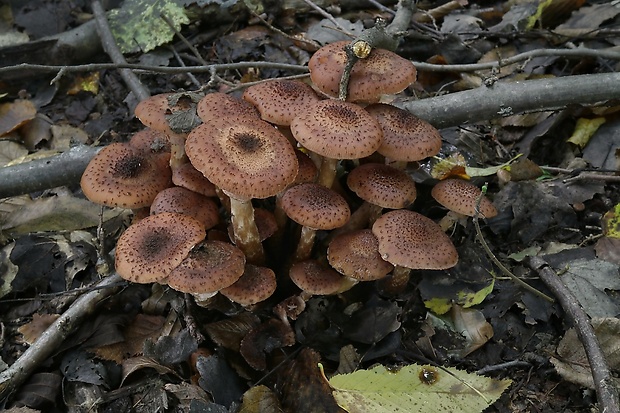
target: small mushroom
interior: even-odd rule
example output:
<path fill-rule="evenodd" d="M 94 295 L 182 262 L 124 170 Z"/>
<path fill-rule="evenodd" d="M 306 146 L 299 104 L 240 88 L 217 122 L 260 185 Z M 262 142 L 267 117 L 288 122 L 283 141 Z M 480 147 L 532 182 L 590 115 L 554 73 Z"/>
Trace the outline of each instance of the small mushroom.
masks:
<path fill-rule="evenodd" d="M 204 225 L 205 229 L 209 229 L 217 225 L 219 221 L 219 209 L 216 203 L 211 199 L 182 187 L 171 187 L 163 190 L 156 196 L 151 206 L 150 211 L 151 215 L 158 214 L 164 212 L 175 212 L 190 216 L 196 219 Z"/>
<path fill-rule="evenodd" d="M 282 198 L 282 208 L 291 219 L 302 226 L 301 236 L 294 257 L 294 261 L 306 260 L 311 256 L 316 230 L 329 230 L 343 226 L 350 217 L 350 210 L 344 198 L 334 191 L 321 185 L 312 183 L 302 183 L 286 190 Z"/>
<path fill-rule="evenodd" d="M 294 263 L 289 273 L 291 279 L 300 289 L 306 293 L 306 296 L 301 298 L 308 298 L 308 295 L 331 295 L 340 293 L 348 290 L 356 284 L 357 280 L 343 276 L 332 268 L 321 264 L 316 260 L 305 260 Z"/>
<path fill-rule="evenodd" d="M 113 143 L 99 151 L 88 164 L 81 178 L 81 187 L 86 197 L 93 202 L 104 205 L 135 209 L 150 206 L 157 193 L 171 185 L 171 173 L 166 156 L 144 152 L 126 143 Z"/>
<path fill-rule="evenodd" d="M 272 80 L 256 84 L 247 88 L 243 95 L 243 99 L 255 106 L 261 114 L 262 119 L 276 125 L 285 126 L 289 126 L 291 122 L 299 113 L 304 111 L 312 104 L 319 101 L 320 99 L 308 84 L 295 80 L 280 79 L 276 80 Z"/>
<path fill-rule="evenodd" d="M 416 197 L 416 188 L 413 180 L 408 174 L 403 171 L 384 164 L 374 163 L 367 163 L 357 167 L 350 172 L 347 178 L 347 186 L 368 204 L 368 207 L 363 205 L 355 211 L 354 215 L 359 212 L 361 214 L 366 213 L 371 223 L 379 216 L 383 208 L 396 209 L 404 208 L 413 203 Z M 353 218 L 351 221 L 361 221 Z"/>
<path fill-rule="evenodd" d="M 216 188 L 214 184 L 207 179 L 201 172 L 194 168 L 191 163 L 186 163 L 172 171 L 172 182 L 176 185 L 190 190 L 208 197 L 212 197 L 217 196 Z"/>
<path fill-rule="evenodd" d="M 208 94 L 199 101 L 197 105 L 197 114 L 204 122 L 225 117 L 238 116 L 252 118 L 259 118 L 259 112 L 253 105 L 245 101 L 224 93 L 218 92 Z"/>
<path fill-rule="evenodd" d="M 377 237 L 379 244 L 379 251 L 383 259 L 393 264 L 395 268 L 387 289 L 394 291 L 404 289 L 409 279 L 411 269 L 426 269 L 437 270 L 450 268 L 457 264 L 458 254 L 450 239 L 434 221 L 418 213 L 402 209 L 389 212 L 381 216 L 373 225 L 372 232 Z"/>
<path fill-rule="evenodd" d="M 356 159 L 366 157 L 374 153 L 381 144 L 383 135 L 378 122 L 367 112 L 359 106 L 354 104 L 337 100 L 325 100 L 314 104 L 294 119 L 291 124 L 291 130 L 296 140 L 307 149 L 324 157 L 319 174 L 318 182 L 324 186 L 331 187 L 335 178 L 338 159 Z"/>
<path fill-rule="evenodd" d="M 327 252 L 327 257 L 329 262 L 332 267 L 342 274 L 360 281 L 370 281 L 380 279 L 385 277 L 394 269 L 393 265 L 382 259 L 378 249 L 378 241 L 376 237 L 370 229 L 363 229 L 340 234 L 333 238 L 329 245 Z"/>
<path fill-rule="evenodd" d="M 241 250 L 229 243 L 208 240 L 203 242 L 193 249 L 168 276 L 166 283 L 175 290 L 192 294 L 196 299 L 198 304 L 217 293 L 218 291 L 231 285 L 237 281 L 243 273 L 245 268 L 245 256 Z"/>
<path fill-rule="evenodd" d="M 475 215 L 475 209 L 480 197 L 479 211 L 481 218 L 490 218 L 497 215 L 497 210 L 490 200 L 483 195 L 481 190 L 477 186 L 470 182 L 459 179 L 450 178 L 439 182 L 435 185 L 431 191 L 432 197 L 443 206 L 450 210 L 454 214 L 449 214 L 440 221 L 440 225 L 444 231 L 453 225 L 454 221 L 465 216 L 471 217 Z"/>
<path fill-rule="evenodd" d="M 229 286 L 220 290 L 220 293 L 232 301 L 240 304 L 245 307 L 250 306 L 267 299 L 276 291 L 277 283 L 275 273 L 269 268 L 256 266 L 251 264 L 246 264 L 244 273 L 236 282 Z"/>
<path fill-rule="evenodd" d="M 416 80 L 416 70 L 414 65 L 409 61 L 388 50 L 374 48 L 366 58 L 358 60 L 351 71 L 348 89 L 347 100 L 353 102 L 378 102 L 382 94 L 393 94 L 401 92 Z M 320 91 L 331 97 L 339 97 L 339 85 L 347 60 L 345 48 L 350 42 L 346 41 L 340 41 L 323 46 L 313 55 L 308 63 L 311 79 Z"/>
<path fill-rule="evenodd" d="M 364 108 L 378 120 L 383 132 L 383 141 L 377 151 L 386 157 L 386 162 L 396 161 L 402 164 L 411 161 L 418 161 L 439 153 L 442 145 L 442 138 L 437 129 L 430 124 L 407 111 L 390 105 L 377 103 Z"/>
<path fill-rule="evenodd" d="M 194 218 L 176 213 L 165 212 L 160 214 L 147 217 L 130 226 L 121 236 L 116 244 L 115 261 L 116 270 L 120 276 L 132 282 L 141 283 L 161 282 L 180 264 L 194 246 L 205 238 L 204 226 Z"/>

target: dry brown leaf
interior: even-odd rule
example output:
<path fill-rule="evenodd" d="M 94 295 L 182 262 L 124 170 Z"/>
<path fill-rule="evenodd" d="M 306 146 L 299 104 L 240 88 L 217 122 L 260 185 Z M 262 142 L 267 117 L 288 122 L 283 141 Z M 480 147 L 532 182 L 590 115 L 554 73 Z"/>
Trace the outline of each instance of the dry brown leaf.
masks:
<path fill-rule="evenodd" d="M 31 346 L 40 336 L 59 316 L 58 314 L 42 314 L 34 313 L 33 316 L 32 321 L 18 328 L 18 332 L 22 334 L 23 341 Z"/>
<path fill-rule="evenodd" d="M 125 341 L 92 349 L 97 356 L 103 359 L 114 361 L 120 365 L 126 357 L 141 354 L 143 350 L 143 344 L 148 339 L 152 339 L 157 340 L 164 325 L 165 318 L 160 316 L 151 316 L 143 314 L 138 314 L 130 325 L 128 325 L 125 331 Z"/>
<path fill-rule="evenodd" d="M 17 129 L 35 117 L 36 113 L 36 109 L 33 103 L 28 100 L 16 100 L 9 103 L 0 104 L 0 137 L 12 131 Z"/>
<path fill-rule="evenodd" d="M 283 412 L 276 394 L 270 389 L 262 384 L 257 386 L 254 386 L 244 393 L 241 407 L 238 413 L 279 413 Z"/>
<path fill-rule="evenodd" d="M 456 331 L 460 332 L 466 339 L 466 347 L 460 351 L 460 356 L 464 357 L 484 345 L 494 334 L 492 326 L 486 320 L 482 312 L 475 309 L 466 309 L 459 305 L 453 305 L 451 311 L 451 317 Z"/>

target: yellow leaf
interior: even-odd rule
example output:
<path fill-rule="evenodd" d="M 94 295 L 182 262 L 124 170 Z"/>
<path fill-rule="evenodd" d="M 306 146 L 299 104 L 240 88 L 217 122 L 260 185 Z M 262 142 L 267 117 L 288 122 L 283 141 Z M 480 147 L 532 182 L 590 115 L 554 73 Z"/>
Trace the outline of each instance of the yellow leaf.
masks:
<path fill-rule="evenodd" d="M 338 404 L 349 413 L 389 413 L 397 411 L 402 413 L 426 411 L 431 412 L 457 411 L 461 413 L 479 413 L 494 402 L 511 384 L 511 380 L 497 380 L 469 373 L 453 368 L 441 369 L 433 366 L 412 364 L 395 370 L 380 366 L 367 370 L 360 370 L 350 374 L 333 376 L 329 381 L 334 390 L 333 394 Z"/>
<path fill-rule="evenodd" d="M 578 119 L 572 136 L 568 140 L 568 142 L 576 145 L 582 149 L 586 146 L 590 139 L 602 124 L 606 122 L 606 119 L 603 117 L 599 117 L 592 119 L 582 118 Z"/>

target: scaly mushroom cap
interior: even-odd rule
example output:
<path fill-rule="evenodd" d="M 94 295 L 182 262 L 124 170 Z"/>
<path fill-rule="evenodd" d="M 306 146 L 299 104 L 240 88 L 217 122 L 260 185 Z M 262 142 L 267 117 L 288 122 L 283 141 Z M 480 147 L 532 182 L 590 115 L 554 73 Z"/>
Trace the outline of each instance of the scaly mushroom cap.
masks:
<path fill-rule="evenodd" d="M 389 274 L 393 269 L 393 265 L 382 259 L 378 249 L 378 240 L 369 228 L 340 234 L 333 238 L 329 245 L 327 253 L 330 265 L 339 272 L 347 276 L 363 281 L 370 281 L 383 278 Z"/>
<path fill-rule="evenodd" d="M 184 260 L 171 272 L 166 281 L 169 286 L 178 291 L 194 294 L 202 294 L 213 293 L 231 285 L 240 278 L 244 271 L 245 263 L 245 256 L 241 250 L 231 244 L 219 241 L 205 241 L 192 250 Z"/>
<path fill-rule="evenodd" d="M 429 269 L 436 270 L 450 268 L 457 264 L 458 256 L 457 251 L 449 238 L 434 221 L 418 213 L 408 210 L 394 210 L 383 215 L 373 224 L 372 231 L 379 241 L 379 252 L 384 260 L 396 265 L 412 269 Z"/>
<path fill-rule="evenodd" d="M 116 270 L 120 276 L 127 280 L 138 283 L 144 283 L 159 282 L 165 279 L 175 267 L 179 265 L 193 247 L 205 238 L 204 226 L 192 217 L 176 213 L 165 212 L 160 214 L 147 217 L 130 226 L 121 236 L 117 243 L 115 257 Z"/>
<path fill-rule="evenodd" d="M 413 203 L 416 197 L 416 191 L 413 179 L 406 173 L 400 170 L 384 164 L 372 163 L 367 163 L 357 167 L 350 172 L 347 178 L 347 185 L 353 191 L 362 199 L 368 202 L 383 208 L 397 209 L 404 208 Z"/>
<path fill-rule="evenodd" d="M 139 102 L 134 111 L 136 117 L 146 126 L 154 130 L 161 131 L 167 134 L 172 134 L 173 132 L 169 125 L 166 115 L 170 110 L 168 102 L 168 98 L 172 93 L 165 93 L 152 96 Z"/>
<path fill-rule="evenodd" d="M 170 156 L 158 154 L 151 155 L 124 143 L 113 143 L 104 148 L 89 162 L 81 178 L 81 187 L 86 197 L 93 202 L 105 205 L 136 209 L 149 206 L 158 193 L 171 185 L 171 171 L 167 160 Z"/>
<path fill-rule="evenodd" d="M 239 199 L 266 198 L 274 195 L 281 191 L 294 180 L 299 168 L 294 149 L 285 137 L 272 126 L 262 120 L 237 117 L 216 119 L 204 123 L 196 128 L 190 133 L 186 142 L 186 152 L 193 166 L 200 171 L 214 184 Z"/>
<path fill-rule="evenodd" d="M 216 92 L 207 95 L 198 102 L 197 107 L 197 114 L 204 122 L 225 117 L 238 116 L 253 118 L 259 118 L 260 115 L 257 109 L 251 104 L 245 101 L 224 93 Z"/>
<path fill-rule="evenodd" d="M 387 104 L 373 104 L 365 108 L 370 114 L 378 120 L 383 132 L 383 141 L 377 152 L 393 160 L 400 161 L 417 161 L 438 154 L 442 145 L 442 138 L 437 129 L 430 124 L 407 111 Z"/>
<path fill-rule="evenodd" d="M 282 207 L 286 214 L 293 220 L 301 225 L 317 230 L 329 230 L 343 226 L 350 219 L 350 210 L 346 201 L 341 195 L 330 189 L 318 184 L 312 183 L 303 183 L 288 189 L 282 197 L 281 202 Z"/>
<path fill-rule="evenodd" d="M 475 209 L 478 199 L 482 195 L 482 191 L 475 185 L 470 182 L 459 179 L 447 179 L 437 183 L 432 189 L 431 194 L 439 203 L 450 210 L 466 216 L 475 216 Z M 497 215 L 497 210 L 488 198 L 482 196 L 479 209 L 480 213 L 483 218 L 490 218 Z"/>
<path fill-rule="evenodd" d="M 179 166 L 172 171 L 172 182 L 176 185 L 190 190 L 208 197 L 213 197 L 217 196 L 216 188 L 214 184 L 204 177 L 202 173 L 193 167 L 192 163 L 186 163 Z"/>
<path fill-rule="evenodd" d="M 320 99 L 309 85 L 300 81 L 283 79 L 279 80 L 272 80 L 254 85 L 247 88 L 243 95 L 243 99 L 249 102 L 257 108 L 261 115 L 262 119 L 271 123 L 278 125 L 288 126 L 295 117 L 306 109 L 312 104 L 319 101 Z"/>
<path fill-rule="evenodd" d="M 309 182 L 315 182 L 317 178 L 319 171 L 315 164 L 309 156 L 305 153 L 299 150 L 295 150 L 299 166 L 299 170 L 294 182 L 292 184 L 297 184 Z"/>
<path fill-rule="evenodd" d="M 175 212 L 190 216 L 196 219 L 204 225 L 205 229 L 209 229 L 217 225 L 219 221 L 219 209 L 216 203 L 211 199 L 182 187 L 173 187 L 162 190 L 155 198 L 150 209 L 150 214 L 153 215 L 165 212 Z"/>
<path fill-rule="evenodd" d="M 320 155 L 334 159 L 356 159 L 368 156 L 375 152 L 382 143 L 382 131 L 377 121 L 367 112 L 358 105 L 337 100 L 324 100 L 314 104 L 294 119 L 291 124 L 291 130 L 296 140 L 306 148 Z"/>
<path fill-rule="evenodd" d="M 170 137 L 163 132 L 148 128 L 142 130 L 135 133 L 131 138 L 129 142 L 129 145 L 144 153 L 157 154 L 161 154 L 163 155 L 167 153 L 168 159 L 170 152 Z"/>
<path fill-rule="evenodd" d="M 394 94 L 402 91 L 416 80 L 416 70 L 413 64 L 409 61 L 388 50 L 374 48 L 366 58 L 358 60 L 353 67 L 349 83 L 347 101 L 356 102 L 377 102 L 382 94 Z M 339 85 L 347 59 L 344 47 L 351 42 L 345 41 L 340 41 L 323 46 L 312 56 L 308 64 L 311 79 L 320 91 L 332 97 L 337 97 L 339 93 Z"/>
<path fill-rule="evenodd" d="M 235 283 L 228 287 L 221 289 L 220 293 L 232 301 L 245 306 L 249 306 L 265 300 L 271 296 L 276 291 L 277 283 L 275 274 L 270 268 L 256 266 L 251 264 L 246 264 L 244 273 Z"/>
<path fill-rule="evenodd" d="M 347 283 L 344 276 L 343 276 L 332 268 L 325 266 L 314 260 L 306 260 L 295 263 L 291 268 L 289 274 L 292 281 L 302 290 L 310 294 L 323 295 L 329 295 L 339 293 Z M 353 283 L 348 283 L 351 287 Z"/>

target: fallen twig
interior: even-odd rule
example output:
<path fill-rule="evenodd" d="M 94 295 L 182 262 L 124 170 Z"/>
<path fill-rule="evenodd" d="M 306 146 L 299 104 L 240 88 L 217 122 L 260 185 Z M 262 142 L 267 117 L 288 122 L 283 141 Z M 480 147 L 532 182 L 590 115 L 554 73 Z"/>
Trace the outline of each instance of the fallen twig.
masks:
<path fill-rule="evenodd" d="M 117 291 L 117 284 L 123 280 L 115 273 L 103 279 L 95 285 L 95 289 L 81 296 L 52 324 L 42 334 L 9 368 L 0 373 L 0 401 L 4 400 L 32 374 L 47 358 L 51 356 L 69 335 L 75 331 L 89 314 L 93 313 L 99 303 Z"/>
<path fill-rule="evenodd" d="M 620 405 L 618 399 L 618 391 L 615 386 L 608 366 L 595 334 L 594 330 L 587 315 L 575 297 L 551 268 L 546 261 L 539 257 L 528 257 L 528 265 L 537 272 L 541 279 L 554 294 L 570 320 L 574 323 L 575 328 L 584 348 L 589 361 L 599 405 L 599 411 L 610 413 L 620 412 Z"/>

